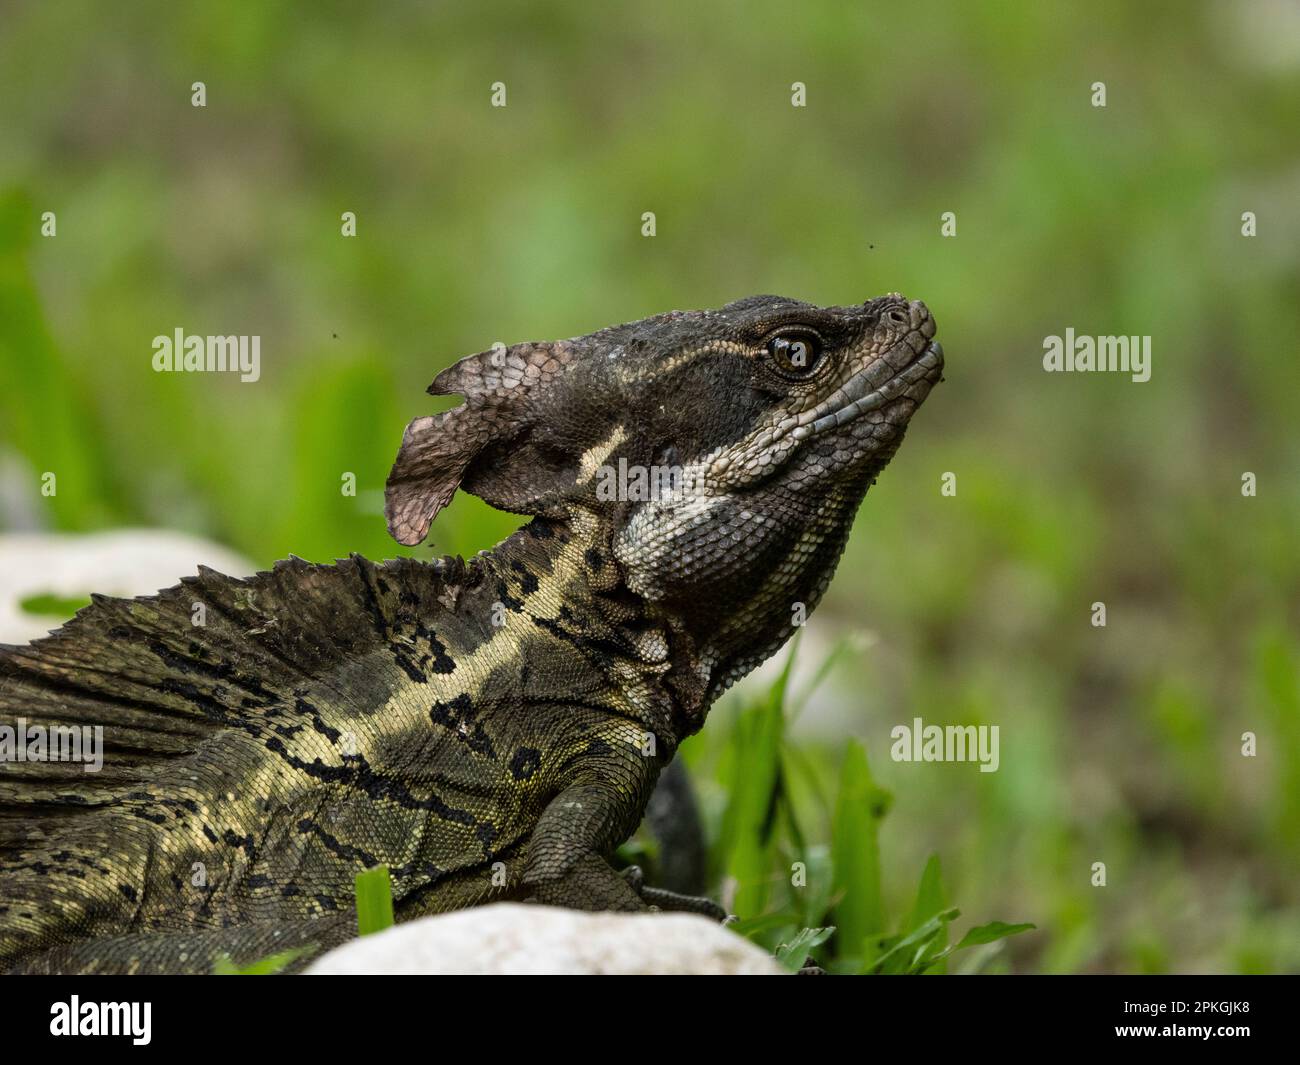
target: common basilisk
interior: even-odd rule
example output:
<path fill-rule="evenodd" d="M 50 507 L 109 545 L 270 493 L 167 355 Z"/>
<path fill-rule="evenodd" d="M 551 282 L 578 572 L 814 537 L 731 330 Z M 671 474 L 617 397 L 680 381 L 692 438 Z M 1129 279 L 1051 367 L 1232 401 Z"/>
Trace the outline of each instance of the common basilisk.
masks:
<path fill-rule="evenodd" d="M 565 341 L 523 344 L 469 356 L 438 375 L 429 392 L 464 396 L 462 405 L 408 425 L 385 491 L 389 530 L 402 545 L 419 544 L 458 488 L 532 520 L 492 550 L 471 559 L 369 561 L 358 556 L 326 566 L 291 558 L 245 580 L 205 570 L 154 596 L 118 600 L 99 596 L 58 631 L 29 645 L 0 648 L 0 726 L 103 726 L 106 752 L 101 773 L 59 761 L 0 762 L 0 970 L 203 973 L 222 954 L 242 963 L 295 947 L 300 961 L 355 934 L 354 877 L 381 862 L 390 868 L 398 920 L 509 898 L 588 909 L 713 908 L 616 873 L 607 858 L 636 828 L 660 772 L 725 689 L 776 651 L 826 590 L 862 496 L 898 447 L 909 419 L 940 376 L 944 359 L 926 306 L 892 294 L 854 306 L 824 308 L 764 295 L 711 311 L 671 312 Z"/>

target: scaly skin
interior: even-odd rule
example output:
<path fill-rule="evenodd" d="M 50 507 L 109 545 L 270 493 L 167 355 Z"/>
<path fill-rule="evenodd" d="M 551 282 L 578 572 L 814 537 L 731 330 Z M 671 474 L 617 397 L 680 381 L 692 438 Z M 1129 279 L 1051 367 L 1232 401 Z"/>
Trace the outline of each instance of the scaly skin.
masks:
<path fill-rule="evenodd" d="M 409 425 L 387 488 L 389 528 L 401 543 L 417 544 L 458 487 L 534 520 L 490 552 L 471 560 L 370 562 L 357 556 L 327 567 L 292 559 L 244 581 L 205 570 L 152 598 L 96 600 L 48 639 L 0 650 L 0 724 L 103 725 L 106 761 L 98 775 L 66 763 L 0 763 L 0 969 L 54 972 L 207 972 L 222 953 L 242 964 L 293 947 L 306 959 L 354 934 L 353 878 L 378 862 L 390 866 L 398 920 L 508 898 L 588 909 L 711 908 L 616 873 L 606 859 L 637 827 L 660 771 L 724 689 L 778 649 L 792 632 L 796 602 L 810 612 L 827 586 L 863 494 L 896 450 L 908 420 L 942 372 L 942 355 L 926 308 L 891 295 L 860 306 L 824 309 L 775 297 L 752 297 L 714 312 L 674 312 L 578 338 L 473 355 L 440 374 L 430 391 L 465 395 L 463 406 Z M 605 472 L 620 463 L 680 469 L 673 491 L 656 499 L 608 498 Z"/>

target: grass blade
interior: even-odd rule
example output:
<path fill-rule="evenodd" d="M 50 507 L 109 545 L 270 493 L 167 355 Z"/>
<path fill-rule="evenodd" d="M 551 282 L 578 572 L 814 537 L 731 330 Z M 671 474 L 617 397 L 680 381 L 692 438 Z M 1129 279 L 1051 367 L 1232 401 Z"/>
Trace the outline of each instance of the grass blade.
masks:
<path fill-rule="evenodd" d="M 386 865 L 379 865 L 357 875 L 355 882 L 358 931 L 360 935 L 366 935 L 390 927 L 395 923 L 389 871 Z"/>

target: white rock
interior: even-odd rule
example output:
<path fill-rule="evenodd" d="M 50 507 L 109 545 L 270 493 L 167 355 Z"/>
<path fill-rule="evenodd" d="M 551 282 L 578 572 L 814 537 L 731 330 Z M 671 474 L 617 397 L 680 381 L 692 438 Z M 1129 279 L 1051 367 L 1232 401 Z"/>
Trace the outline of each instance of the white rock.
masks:
<path fill-rule="evenodd" d="M 0 642 L 22 643 L 45 635 L 67 618 L 35 616 L 24 611 L 20 603 L 32 597 L 48 595 L 60 598 L 82 598 L 93 592 L 126 597 L 150 594 L 176 584 L 181 576 L 194 575 L 200 563 L 233 576 L 245 576 L 256 568 L 248 561 L 229 549 L 200 538 L 164 530 L 138 528 L 91 534 L 47 533 L 0 534 Z"/>
<path fill-rule="evenodd" d="M 705 917 L 691 914 L 655 913 L 638 914 L 588 913 L 546 906 L 502 903 L 422 918 L 353 940 L 323 955 L 306 970 L 311 975 L 397 974 L 401 975 L 492 974 L 635 975 L 779 975 L 786 971 L 766 952 Z"/>

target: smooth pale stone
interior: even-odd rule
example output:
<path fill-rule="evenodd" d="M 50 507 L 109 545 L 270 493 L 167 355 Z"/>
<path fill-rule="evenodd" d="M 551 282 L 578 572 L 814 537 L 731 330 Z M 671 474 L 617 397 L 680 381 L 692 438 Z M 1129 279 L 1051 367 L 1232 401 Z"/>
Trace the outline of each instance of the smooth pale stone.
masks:
<path fill-rule="evenodd" d="M 402 975 L 474 974 L 650 975 L 780 975 L 786 972 L 768 953 L 713 921 L 698 915 L 670 913 L 589 913 L 553 907 L 508 903 L 497 904 L 422 918 L 353 940 L 323 955 L 306 970 L 309 975 L 397 974 Z"/>
<path fill-rule="evenodd" d="M 257 569 L 251 562 L 227 548 L 198 537 L 157 529 L 134 528 L 91 534 L 53 533 L 0 534 L 0 642 L 21 643 L 42 637 L 68 619 L 60 617 L 45 617 L 24 612 L 20 603 L 32 597 L 50 595 L 59 598 L 81 598 L 93 593 L 122 597 L 149 595 L 177 584 L 181 576 L 195 575 L 200 564 L 232 576 L 247 576 Z"/>

